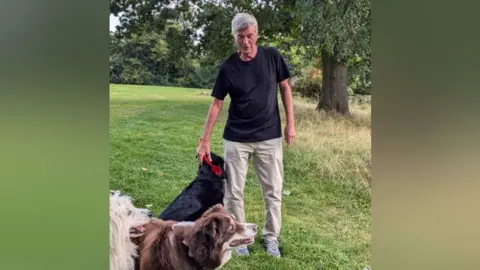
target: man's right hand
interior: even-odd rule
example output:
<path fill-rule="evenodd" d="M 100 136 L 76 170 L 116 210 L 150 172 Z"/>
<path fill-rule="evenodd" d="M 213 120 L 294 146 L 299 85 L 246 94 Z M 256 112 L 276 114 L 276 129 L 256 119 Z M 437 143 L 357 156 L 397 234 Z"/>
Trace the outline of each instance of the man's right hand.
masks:
<path fill-rule="evenodd" d="M 207 116 L 203 133 L 199 139 L 197 150 L 198 163 L 201 164 L 203 163 L 203 159 L 206 155 L 209 161 L 212 161 L 210 154 L 209 138 L 217 118 L 223 106 L 223 100 L 218 99 L 214 98 L 210 106 Z"/>
<path fill-rule="evenodd" d="M 210 162 L 211 160 L 209 142 L 209 141 L 202 138 L 201 139 L 200 137 L 199 142 L 197 149 L 197 153 L 198 163 L 201 164 L 203 163 L 203 159 L 205 155 L 207 157 Z"/>

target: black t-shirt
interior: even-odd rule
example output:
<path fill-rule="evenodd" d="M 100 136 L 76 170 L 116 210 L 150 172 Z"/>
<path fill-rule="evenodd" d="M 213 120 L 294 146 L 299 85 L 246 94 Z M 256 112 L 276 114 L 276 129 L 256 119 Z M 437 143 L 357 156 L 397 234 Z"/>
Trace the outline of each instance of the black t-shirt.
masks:
<path fill-rule="evenodd" d="M 256 56 L 249 61 L 244 61 L 240 59 L 238 53 L 234 53 L 225 60 L 220 67 L 219 71 L 211 96 L 222 100 L 229 94 L 231 101 L 227 121 L 224 131 L 223 138 L 231 141 L 244 142 L 253 142 L 260 141 L 282 137 L 281 124 L 277 94 L 277 89 L 278 83 L 290 77 L 290 73 L 283 58 L 277 49 L 272 47 L 258 47 Z"/>

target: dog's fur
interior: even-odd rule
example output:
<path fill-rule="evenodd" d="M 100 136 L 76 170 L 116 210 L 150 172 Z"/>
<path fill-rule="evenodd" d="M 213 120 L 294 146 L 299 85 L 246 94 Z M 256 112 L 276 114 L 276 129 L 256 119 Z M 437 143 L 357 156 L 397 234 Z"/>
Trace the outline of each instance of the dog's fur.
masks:
<path fill-rule="evenodd" d="M 143 235 L 144 228 L 143 225 L 147 224 L 151 219 L 151 211 L 147 209 L 137 208 L 132 203 L 131 197 L 122 194 L 118 191 L 110 191 L 110 259 L 110 270 L 134 270 L 135 259 L 138 255 L 137 250 L 137 245 L 130 240 L 133 238 L 138 237 Z"/>
<path fill-rule="evenodd" d="M 209 165 L 204 162 L 198 166 L 197 174 L 193 181 L 170 203 L 158 217 L 163 220 L 180 221 L 195 221 L 209 208 L 217 204 L 223 204 L 224 196 L 224 186 L 226 178 L 224 159 L 211 151 L 212 164 L 220 167 L 221 171 L 220 176 L 217 176 Z"/>
<path fill-rule="evenodd" d="M 194 222 L 187 222 L 165 221 L 154 217 L 150 223 L 145 226 L 146 230 L 144 235 L 136 239 L 139 241 L 139 270 L 155 270 L 159 269 L 166 270 L 193 270 L 216 269 L 221 268 L 231 257 L 232 248 L 242 245 L 249 245 L 253 243 L 257 230 L 257 225 L 248 223 L 240 223 L 235 220 L 233 216 L 228 213 L 221 204 L 217 204 L 206 211 L 199 219 Z"/>

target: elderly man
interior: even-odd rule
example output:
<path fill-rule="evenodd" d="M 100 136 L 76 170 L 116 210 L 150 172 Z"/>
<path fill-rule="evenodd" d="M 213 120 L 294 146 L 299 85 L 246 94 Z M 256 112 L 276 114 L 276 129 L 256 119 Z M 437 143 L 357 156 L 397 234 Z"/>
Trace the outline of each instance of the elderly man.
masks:
<path fill-rule="evenodd" d="M 281 218 L 283 175 L 282 133 L 277 94 L 277 86 L 280 85 L 282 100 L 286 114 L 286 125 L 284 131 L 285 140 L 288 145 L 292 144 L 295 134 L 294 118 L 291 89 L 288 80 L 290 73 L 279 51 L 272 47 L 257 47 L 258 28 L 257 21 L 251 14 L 239 13 L 232 19 L 232 32 L 238 51 L 232 54 L 222 63 L 211 95 L 213 99 L 208 112 L 204 130 L 197 149 L 198 157 L 200 163 L 205 155 L 209 158 L 210 149 L 209 142 L 213 127 L 223 106 L 224 99 L 228 94 L 231 100 L 227 122 L 223 133 L 224 145 L 224 155 L 228 180 L 226 185 L 225 204 L 228 210 L 240 221 L 245 221 L 244 204 L 243 198 L 249 157 L 253 158 L 254 171 L 262 189 L 263 199 L 265 206 L 265 221 L 262 233 L 264 245 L 268 254 L 275 257 L 280 257 L 278 239 L 281 227 Z M 246 246 L 237 249 L 237 255 L 246 255 L 250 254 Z"/>

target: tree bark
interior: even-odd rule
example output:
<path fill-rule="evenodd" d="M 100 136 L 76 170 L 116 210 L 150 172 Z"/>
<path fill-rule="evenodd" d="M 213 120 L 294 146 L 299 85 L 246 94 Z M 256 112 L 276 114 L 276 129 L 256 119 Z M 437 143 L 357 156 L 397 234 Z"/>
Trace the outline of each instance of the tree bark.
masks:
<path fill-rule="evenodd" d="M 347 69 L 346 65 L 336 60 L 334 55 L 331 55 L 323 49 L 322 54 L 322 87 L 320 92 L 319 101 L 317 108 L 320 112 L 322 109 L 330 115 L 340 114 L 344 116 L 351 116 L 349 109 L 349 103 L 347 87 L 348 84 Z"/>

